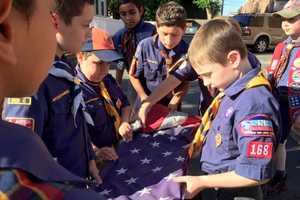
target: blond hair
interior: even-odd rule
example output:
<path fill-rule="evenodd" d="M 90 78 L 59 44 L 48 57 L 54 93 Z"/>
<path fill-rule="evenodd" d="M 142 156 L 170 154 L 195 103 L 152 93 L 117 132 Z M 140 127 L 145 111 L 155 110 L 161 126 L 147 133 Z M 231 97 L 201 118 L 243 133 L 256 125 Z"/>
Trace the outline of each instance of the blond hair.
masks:
<path fill-rule="evenodd" d="M 241 56 L 241 60 L 245 58 L 247 54 L 247 50 L 245 45 L 242 40 L 240 34 L 236 29 L 231 23 L 224 19 L 213 19 L 205 24 L 198 30 L 193 39 L 188 50 L 188 56 L 191 62 L 192 63 L 203 64 L 206 62 L 210 62 L 219 63 L 223 65 L 227 65 L 227 56 L 230 51 L 235 50 L 239 52 Z"/>

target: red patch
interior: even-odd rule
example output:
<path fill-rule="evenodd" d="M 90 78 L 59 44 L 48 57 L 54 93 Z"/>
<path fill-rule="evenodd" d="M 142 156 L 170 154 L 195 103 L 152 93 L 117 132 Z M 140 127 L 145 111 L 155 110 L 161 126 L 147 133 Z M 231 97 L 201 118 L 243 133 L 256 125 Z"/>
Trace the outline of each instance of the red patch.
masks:
<path fill-rule="evenodd" d="M 17 124 L 31 129 L 34 130 L 34 119 L 30 118 L 23 118 L 11 117 L 7 117 L 6 120 L 7 121 L 11 123 Z"/>
<path fill-rule="evenodd" d="M 259 158 L 263 158 L 268 159 L 272 158 L 272 152 L 273 144 L 270 142 L 250 142 L 247 147 L 247 155 L 248 157 Z"/>

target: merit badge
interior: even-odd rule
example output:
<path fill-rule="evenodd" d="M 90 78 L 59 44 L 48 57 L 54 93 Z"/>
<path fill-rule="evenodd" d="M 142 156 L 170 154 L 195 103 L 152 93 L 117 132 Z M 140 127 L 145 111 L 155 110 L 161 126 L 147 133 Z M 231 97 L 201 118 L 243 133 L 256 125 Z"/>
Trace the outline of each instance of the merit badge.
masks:
<path fill-rule="evenodd" d="M 16 105 L 31 105 L 32 101 L 31 102 L 31 97 L 24 97 L 22 98 L 8 98 L 7 103 L 7 104 Z"/>
<path fill-rule="evenodd" d="M 250 116 L 244 120 L 240 122 L 239 126 L 240 128 L 240 132 L 243 136 L 247 136 L 251 137 L 254 136 L 258 136 L 273 137 L 274 133 L 273 126 L 273 124 L 269 116 L 261 114 L 260 115 L 258 114 L 259 115 L 254 115 Z"/>
<path fill-rule="evenodd" d="M 222 137 L 221 133 L 217 133 L 215 137 L 215 139 L 216 147 L 220 146 L 222 142 Z"/>
<path fill-rule="evenodd" d="M 295 71 L 292 73 L 292 77 L 293 81 L 298 82 L 300 82 L 300 71 Z"/>
<path fill-rule="evenodd" d="M 295 59 L 293 65 L 295 66 L 293 67 L 300 68 L 300 58 L 296 58 L 298 59 Z"/>
<path fill-rule="evenodd" d="M 117 108 L 120 109 L 122 105 L 122 101 L 118 98 L 117 102 L 116 103 Z"/>
<path fill-rule="evenodd" d="M 272 151 L 273 145 L 271 142 L 251 142 L 247 144 L 247 155 L 249 158 L 253 158 L 268 159 L 272 158 L 272 154 L 273 150 Z"/>
<path fill-rule="evenodd" d="M 34 119 L 32 118 L 28 118 L 12 117 L 8 117 L 6 118 L 5 119 L 5 120 L 11 123 L 17 124 L 31 129 L 34 130 Z"/>

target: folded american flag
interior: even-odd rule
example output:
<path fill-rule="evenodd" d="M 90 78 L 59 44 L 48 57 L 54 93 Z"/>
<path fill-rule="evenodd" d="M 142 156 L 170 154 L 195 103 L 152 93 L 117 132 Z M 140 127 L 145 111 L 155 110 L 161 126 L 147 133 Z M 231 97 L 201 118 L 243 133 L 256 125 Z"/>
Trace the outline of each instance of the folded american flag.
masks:
<path fill-rule="evenodd" d="M 184 175 L 187 164 L 187 145 L 191 142 L 193 134 L 195 130 L 195 126 L 191 126 L 187 127 L 179 127 L 156 132 L 153 134 L 135 134 L 134 139 L 130 142 L 122 142 L 118 148 L 119 159 L 108 163 L 101 173 L 103 180 L 103 184 L 99 186 L 96 190 L 108 199 L 117 200 L 163 200 L 182 199 L 182 187 L 177 183 L 171 181 L 171 178 L 175 176 Z"/>

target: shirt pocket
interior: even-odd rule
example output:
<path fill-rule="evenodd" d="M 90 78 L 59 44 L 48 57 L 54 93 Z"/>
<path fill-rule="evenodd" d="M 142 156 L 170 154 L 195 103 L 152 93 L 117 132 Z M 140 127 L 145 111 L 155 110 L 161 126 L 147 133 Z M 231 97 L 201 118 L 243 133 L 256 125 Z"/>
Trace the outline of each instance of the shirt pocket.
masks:
<path fill-rule="evenodd" d="M 224 155 L 229 154 L 234 147 L 232 136 L 233 126 L 227 121 L 223 119 L 221 124 L 220 122 L 215 128 L 214 126 L 214 138 L 215 142 L 216 150 L 219 154 L 223 154 Z"/>
<path fill-rule="evenodd" d="M 148 61 L 144 63 L 144 77 L 148 80 L 152 81 L 157 80 L 158 76 L 158 64 L 152 63 L 151 63 Z"/>
<path fill-rule="evenodd" d="M 99 99 L 99 100 L 91 102 L 87 104 L 86 103 L 87 109 L 87 110 L 90 114 L 94 121 L 95 127 L 96 128 L 100 128 L 104 126 L 107 123 L 108 119 L 108 115 L 106 111 L 105 106 L 103 101 Z"/>

